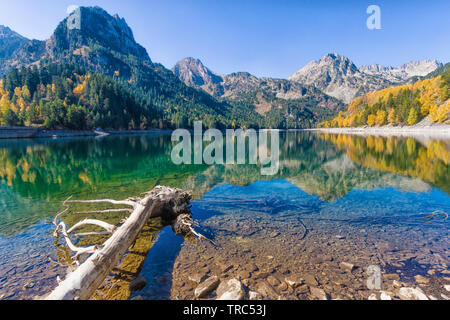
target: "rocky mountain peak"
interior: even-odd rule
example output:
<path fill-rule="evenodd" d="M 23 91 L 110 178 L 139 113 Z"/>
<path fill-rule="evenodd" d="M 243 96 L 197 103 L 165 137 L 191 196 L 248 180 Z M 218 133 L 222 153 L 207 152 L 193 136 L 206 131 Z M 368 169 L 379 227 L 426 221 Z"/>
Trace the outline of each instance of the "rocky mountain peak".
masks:
<path fill-rule="evenodd" d="M 6 38 L 9 37 L 15 37 L 19 38 L 26 39 L 26 38 L 20 35 L 14 31 L 9 28 L 9 27 L 2 25 L 0 25 L 0 39 Z"/>
<path fill-rule="evenodd" d="M 412 61 L 405 64 L 404 64 L 397 69 L 399 69 L 405 72 L 409 77 L 414 76 L 425 76 L 434 71 L 438 68 L 442 66 L 443 64 L 436 59 L 434 60 L 430 60 L 426 59 L 428 60 L 416 61 Z"/>
<path fill-rule="evenodd" d="M 366 74 L 377 76 L 387 79 L 393 82 L 401 82 L 406 80 L 412 77 L 421 76 L 425 76 L 442 66 L 442 63 L 437 60 L 425 60 L 421 61 L 412 61 L 395 68 L 391 66 L 383 66 L 376 64 L 372 65 L 368 65 L 359 67 L 360 71 Z"/>
<path fill-rule="evenodd" d="M 298 71 L 290 77 L 289 76 L 288 80 L 307 83 L 311 83 L 316 80 L 324 74 L 328 74 L 330 76 L 339 74 L 342 75 L 352 75 L 358 73 L 359 71 L 355 64 L 349 59 L 336 53 L 329 53 L 322 58 L 318 61 L 313 61 L 303 68 Z"/>
<path fill-rule="evenodd" d="M 54 33 L 51 39 L 50 48 L 57 53 L 66 50 L 73 50 L 85 46 L 89 46 L 95 43 L 99 45 L 113 50 L 122 54 L 135 56 L 141 59 L 150 60 L 146 50 L 136 42 L 132 31 L 124 19 L 116 15 L 112 16 L 103 9 L 99 7 L 79 7 L 60 23 Z"/>
<path fill-rule="evenodd" d="M 348 103 L 351 101 L 360 89 L 362 85 L 365 85 L 364 81 L 361 81 L 361 73 L 356 65 L 348 58 L 335 53 L 331 53 L 326 55 L 318 61 L 313 61 L 288 78 L 288 80 L 308 85 L 313 85 L 329 95 Z"/>
<path fill-rule="evenodd" d="M 0 25 L 0 59 L 10 59 L 14 53 L 25 45 L 29 40 L 12 30 L 6 26 Z"/>
<path fill-rule="evenodd" d="M 204 86 L 211 87 L 215 84 L 222 82 L 222 78 L 211 71 L 211 70 L 204 66 L 202 62 L 198 59 L 189 57 L 180 61 L 176 64 L 172 70 L 175 75 L 182 81 L 189 86 L 196 87 L 200 87 Z"/>

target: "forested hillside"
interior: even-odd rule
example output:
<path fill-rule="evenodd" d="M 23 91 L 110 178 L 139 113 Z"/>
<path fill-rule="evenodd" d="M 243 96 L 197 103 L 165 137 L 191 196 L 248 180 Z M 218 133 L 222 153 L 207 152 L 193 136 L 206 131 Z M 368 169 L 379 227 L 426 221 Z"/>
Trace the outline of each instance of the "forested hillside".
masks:
<path fill-rule="evenodd" d="M 418 81 L 413 84 L 398 86 L 370 93 L 353 100 L 346 112 L 340 112 L 338 116 L 332 120 L 321 123 L 320 126 L 325 128 L 334 127 L 380 126 L 387 125 L 415 125 L 428 116 L 431 122 L 438 123 L 445 123 L 449 121 L 450 109 L 450 71 L 447 69 L 442 69 L 443 73 L 433 78 L 428 78 Z"/>

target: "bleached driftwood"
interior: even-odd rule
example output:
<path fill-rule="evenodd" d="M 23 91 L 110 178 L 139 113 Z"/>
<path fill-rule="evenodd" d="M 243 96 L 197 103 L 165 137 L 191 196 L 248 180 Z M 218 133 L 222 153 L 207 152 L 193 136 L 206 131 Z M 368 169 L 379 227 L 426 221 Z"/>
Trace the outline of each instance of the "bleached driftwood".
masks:
<path fill-rule="evenodd" d="M 145 195 L 144 199 L 129 199 L 122 201 L 108 200 L 110 199 L 82 201 L 67 200 L 63 203 L 67 208 L 56 216 L 53 222 L 56 227 L 55 235 L 63 235 L 70 250 L 75 253 L 75 259 L 84 254 L 91 254 L 89 258 L 77 268 L 74 272 L 70 273 L 46 299 L 51 300 L 88 300 L 111 271 L 120 261 L 135 240 L 149 218 L 161 217 L 172 224 L 173 228 L 176 233 L 185 235 L 190 233 L 196 236 L 201 236 L 193 230 L 194 222 L 191 217 L 190 206 L 191 195 L 186 192 L 176 189 L 159 186 Z M 74 203 L 107 203 L 132 207 L 131 215 L 119 226 L 113 226 L 107 223 L 97 220 L 88 219 L 78 223 L 68 230 L 64 222 L 58 222 L 59 217 L 69 210 L 69 205 Z M 107 230 L 99 234 L 111 234 L 110 238 L 100 246 L 78 247 L 73 244 L 69 236 L 75 229 L 87 225 L 94 225 Z M 87 233 L 83 235 L 91 235 L 100 233 Z M 110 211 L 117 212 L 118 208 Z M 125 211 L 129 209 L 119 209 Z"/>

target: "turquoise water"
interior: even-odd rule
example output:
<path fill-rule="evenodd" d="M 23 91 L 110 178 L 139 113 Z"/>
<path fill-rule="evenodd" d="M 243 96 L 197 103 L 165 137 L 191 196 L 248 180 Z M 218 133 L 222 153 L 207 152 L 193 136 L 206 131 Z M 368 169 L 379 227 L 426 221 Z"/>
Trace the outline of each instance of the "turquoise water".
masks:
<path fill-rule="evenodd" d="M 244 267 L 250 261 L 260 265 L 259 269 L 274 268 L 281 272 L 293 272 L 299 268 L 313 272 L 322 263 L 317 257 L 331 258 L 336 262 L 349 260 L 363 268 L 373 264 L 380 264 L 386 273 L 398 272 L 403 280 L 410 281 L 413 276 L 433 270 L 436 277 L 444 276 L 448 270 L 449 256 L 449 230 L 447 221 L 431 221 L 425 218 L 434 212 L 450 212 L 450 174 L 448 164 L 450 157 L 449 141 L 437 140 L 339 136 L 297 132 L 281 133 L 280 146 L 280 172 L 274 177 L 262 176 L 258 166 L 246 165 L 238 166 L 174 165 L 170 159 L 172 145 L 169 135 L 124 136 L 52 140 L 22 140 L 0 141 L 0 295 L 5 299 L 28 299 L 47 292 L 56 285 L 56 275 L 65 276 L 66 268 L 58 262 L 67 253 L 56 245 L 48 223 L 61 209 L 61 202 L 69 196 L 78 199 L 110 198 L 121 199 L 142 194 L 157 185 L 166 185 L 190 190 L 194 196 L 192 212 L 201 225 L 200 230 L 218 246 L 214 249 L 206 244 L 193 244 L 173 235 L 169 227 L 163 230 L 148 255 L 142 272 L 149 284 L 138 294 L 150 299 L 189 298 L 193 291 L 179 279 L 185 277 L 183 265 L 190 265 L 195 269 L 215 272 L 216 262 L 225 257 L 234 265 L 234 272 L 246 272 Z M 203 260 L 191 261 L 191 256 L 208 257 Z M 311 252 L 315 258 L 298 260 Z M 266 256 L 273 257 L 278 263 L 267 262 Z M 81 218 L 69 215 L 66 219 L 73 221 Z M 249 287 L 255 277 L 249 276 Z"/>

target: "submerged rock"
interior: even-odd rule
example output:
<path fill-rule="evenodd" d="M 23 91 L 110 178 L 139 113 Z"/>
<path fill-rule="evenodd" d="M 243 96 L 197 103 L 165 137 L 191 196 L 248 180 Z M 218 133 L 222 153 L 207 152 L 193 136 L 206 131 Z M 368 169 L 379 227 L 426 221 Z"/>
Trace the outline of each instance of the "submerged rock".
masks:
<path fill-rule="evenodd" d="M 328 297 L 325 291 L 322 289 L 314 287 L 312 287 L 310 288 L 311 298 L 313 299 L 324 300 L 328 300 Z"/>
<path fill-rule="evenodd" d="M 310 274 L 306 274 L 308 275 L 304 275 L 303 277 L 305 281 L 305 283 L 311 286 L 317 286 L 318 284 L 318 282 L 315 276 Z"/>
<path fill-rule="evenodd" d="M 341 269 L 342 269 L 348 272 L 352 272 L 355 268 L 355 265 L 347 262 L 341 262 L 340 265 Z"/>
<path fill-rule="evenodd" d="M 257 288 L 256 288 L 259 293 L 263 295 L 264 298 L 269 299 L 274 299 L 279 296 L 278 292 L 267 283 L 268 282 L 263 281 L 258 284 Z"/>
<path fill-rule="evenodd" d="M 196 284 L 199 284 L 208 278 L 206 275 L 198 274 L 193 274 L 188 276 L 188 280 Z"/>
<path fill-rule="evenodd" d="M 139 276 L 139 277 L 130 282 L 129 287 L 130 291 L 133 292 L 142 290 L 147 284 L 147 282 L 145 278 L 141 276 Z"/>
<path fill-rule="evenodd" d="M 34 287 L 36 285 L 32 282 L 28 282 L 23 286 L 23 290 L 26 290 Z"/>
<path fill-rule="evenodd" d="M 276 278 L 274 276 L 270 275 L 267 279 L 268 282 L 271 286 L 275 287 L 279 285 L 280 285 L 281 282 Z"/>
<path fill-rule="evenodd" d="M 263 300 L 263 299 L 262 295 L 258 292 L 254 291 L 250 291 L 249 294 L 249 300 Z"/>
<path fill-rule="evenodd" d="M 305 283 L 305 280 L 301 277 L 298 275 L 292 275 L 290 276 L 285 278 L 285 282 L 290 286 L 293 288 L 296 288 L 300 286 Z"/>
<path fill-rule="evenodd" d="M 395 274 L 385 274 L 384 277 L 385 279 L 390 280 L 398 280 L 396 281 L 400 280 L 400 276 L 399 275 L 394 273 Z"/>
<path fill-rule="evenodd" d="M 235 279 L 231 279 L 220 284 L 217 290 L 217 299 L 215 300 L 243 300 L 245 296 L 245 292 L 241 282 L 239 280 Z"/>
<path fill-rule="evenodd" d="M 420 275 L 417 275 L 414 277 L 417 283 L 422 284 L 427 284 L 429 283 L 429 279 Z"/>
<path fill-rule="evenodd" d="M 196 298 L 203 298 L 209 295 L 210 294 L 216 289 L 220 282 L 219 278 L 216 275 L 205 280 L 204 282 L 200 283 L 198 287 L 196 288 L 194 293 Z"/>

